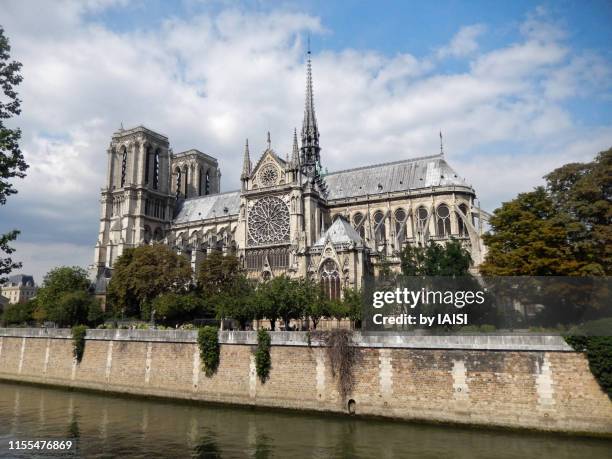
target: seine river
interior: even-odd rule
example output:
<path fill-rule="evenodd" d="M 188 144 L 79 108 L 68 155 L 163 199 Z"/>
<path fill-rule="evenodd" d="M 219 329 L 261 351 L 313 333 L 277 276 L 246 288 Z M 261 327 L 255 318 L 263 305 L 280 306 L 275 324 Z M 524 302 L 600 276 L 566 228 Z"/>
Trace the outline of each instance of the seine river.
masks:
<path fill-rule="evenodd" d="M 0 383 L 0 457 L 61 457 L 48 453 L 20 452 L 8 449 L 10 440 L 52 440 L 73 438 L 78 444 L 78 452 L 63 457 L 111 458 L 115 457 L 168 458 L 196 457 L 215 458 L 436 458 L 527 458 L 550 459 L 577 458 L 586 459 L 609 458 L 612 450 L 612 441 L 546 435 L 493 431 L 359 419 L 339 416 L 309 415 L 284 412 L 169 403 L 157 401 L 122 398 L 93 394 Z"/>

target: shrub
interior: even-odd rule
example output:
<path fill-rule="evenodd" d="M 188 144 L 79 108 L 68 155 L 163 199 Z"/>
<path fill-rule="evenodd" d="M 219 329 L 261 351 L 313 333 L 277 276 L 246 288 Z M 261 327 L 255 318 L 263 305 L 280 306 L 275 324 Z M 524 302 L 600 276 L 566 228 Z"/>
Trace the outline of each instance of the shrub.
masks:
<path fill-rule="evenodd" d="M 77 325 L 72 327 L 73 349 L 73 354 L 77 361 L 80 362 L 83 356 L 85 347 L 85 338 L 87 327 L 83 325 Z"/>
<path fill-rule="evenodd" d="M 589 363 L 589 368 L 602 388 L 607 394 L 612 401 L 612 336 L 565 336 L 565 341 L 577 351 L 585 353 Z"/>
<path fill-rule="evenodd" d="M 220 346 L 218 340 L 218 333 L 216 327 L 206 326 L 198 329 L 198 344 L 200 352 L 200 357 L 203 363 L 203 369 L 205 372 L 206 376 L 211 377 L 216 371 L 220 362 Z"/>
<path fill-rule="evenodd" d="M 259 329 L 257 335 L 258 341 L 255 358 L 256 358 L 256 368 L 257 374 L 263 384 L 268 379 L 271 366 L 271 358 L 270 354 L 271 340 L 270 334 L 264 329 Z"/>
<path fill-rule="evenodd" d="M 352 391 L 354 384 L 353 365 L 355 361 L 355 350 L 352 344 L 352 331 L 344 329 L 335 329 L 324 335 L 324 341 L 327 347 L 328 356 L 331 364 L 332 376 L 337 378 L 339 393 L 344 401 L 347 395 Z"/>

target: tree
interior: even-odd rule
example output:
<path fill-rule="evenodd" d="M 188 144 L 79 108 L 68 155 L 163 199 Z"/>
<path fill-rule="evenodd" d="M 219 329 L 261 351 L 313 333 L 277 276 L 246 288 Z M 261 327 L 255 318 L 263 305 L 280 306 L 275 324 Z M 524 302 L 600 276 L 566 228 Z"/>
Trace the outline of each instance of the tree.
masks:
<path fill-rule="evenodd" d="M 363 295 L 362 291 L 357 289 L 351 288 L 345 288 L 343 294 L 343 302 L 345 305 L 347 312 L 347 317 L 354 323 L 356 328 L 359 326 L 361 321 L 363 308 Z"/>
<path fill-rule="evenodd" d="M 612 149 L 600 153 L 593 162 L 584 164 L 578 163 L 567 164 L 546 175 L 547 187 L 539 187 L 528 193 L 523 193 L 495 210 L 490 221 L 491 229 L 483 238 L 488 248 L 487 256 L 479 271 L 486 275 L 541 275 L 574 276 L 609 275 L 612 271 Z"/>
<path fill-rule="evenodd" d="M 256 316 L 256 310 L 255 289 L 253 283 L 242 274 L 240 274 L 221 292 L 212 297 L 211 301 L 215 306 L 216 314 L 218 319 L 231 318 L 238 321 L 241 330 L 246 329 L 247 324 L 251 322 Z"/>
<path fill-rule="evenodd" d="M 39 321 L 50 320 L 61 326 L 71 326 L 79 324 L 97 325 L 103 321 L 103 314 L 99 302 L 89 292 L 90 282 L 86 272 L 83 268 L 62 266 L 51 270 L 45 275 L 42 286 L 37 294 L 33 318 Z"/>
<path fill-rule="evenodd" d="M 123 314 L 129 317 L 140 317 L 144 319 L 150 319 L 152 301 L 159 295 L 166 293 L 182 293 L 188 291 L 192 281 L 192 272 L 189 260 L 183 256 L 175 253 L 167 246 L 158 244 L 126 249 L 122 255 L 118 258 L 114 266 L 113 275 L 109 284 L 107 297 L 116 315 Z"/>
<path fill-rule="evenodd" d="M 299 299 L 305 316 L 309 317 L 315 330 L 322 317 L 330 317 L 329 304 L 328 299 L 323 293 L 320 284 L 307 278 L 299 281 Z"/>
<path fill-rule="evenodd" d="M 280 318 L 282 318 L 286 327 L 288 327 L 291 319 L 303 318 L 304 312 L 300 298 L 299 286 L 298 282 L 290 279 L 286 276 L 282 275 L 276 277 L 269 281 L 260 285 L 257 290 L 255 296 L 256 312 L 255 316 L 259 319 L 265 318 L 270 320 L 272 330 L 275 330 L 276 321 Z"/>
<path fill-rule="evenodd" d="M 233 255 L 224 255 L 219 251 L 212 251 L 204 260 L 200 265 L 197 274 L 197 281 L 198 287 L 202 292 L 205 297 L 213 296 L 222 292 L 235 283 L 236 279 L 241 275 L 242 271 L 238 258 Z"/>
<path fill-rule="evenodd" d="M 61 327 L 71 327 L 75 325 L 86 325 L 84 324 L 96 325 L 102 322 L 103 318 L 102 312 L 98 300 L 85 291 L 81 290 L 62 293 L 56 304 L 47 308 L 47 319 L 54 322 Z"/>
<path fill-rule="evenodd" d="M 39 306 L 47 312 L 57 305 L 60 299 L 64 294 L 77 291 L 86 292 L 88 291 L 90 284 L 86 271 L 82 268 L 74 266 L 73 267 L 61 266 L 53 269 L 46 274 L 43 280 L 43 283 L 37 294 L 37 301 Z"/>
<path fill-rule="evenodd" d="M 407 245 L 402 251 L 400 255 L 402 274 L 406 276 L 445 276 L 449 277 L 466 276 L 472 263 L 471 257 L 469 251 L 462 246 L 460 241 L 452 239 L 444 245 L 431 241 L 424 247 Z"/>
<path fill-rule="evenodd" d="M 26 324 L 33 321 L 33 315 L 36 307 L 35 303 L 31 302 L 13 304 L 6 307 L 2 315 L 2 322 L 7 325 L 17 325 Z"/>
<path fill-rule="evenodd" d="M 200 297 L 192 293 L 188 294 L 170 293 L 164 293 L 153 299 L 152 307 L 156 312 L 156 317 L 158 317 L 163 324 L 167 325 L 190 321 L 199 316 L 206 315 L 210 317 L 212 312 L 204 300 Z"/>
<path fill-rule="evenodd" d="M 0 83 L 4 96 L 3 100 L 0 100 L 0 205 L 5 205 L 8 196 L 17 193 L 11 179 L 18 178 L 23 178 L 28 167 L 19 146 L 19 141 L 21 137 L 21 131 L 17 128 L 12 129 L 5 126 L 4 121 L 21 113 L 20 104 L 21 102 L 15 89 L 21 82 L 23 78 L 19 73 L 22 64 L 16 61 L 10 61 L 10 47 L 8 38 L 4 35 L 4 30 L 0 25 Z M 15 250 L 8 244 L 17 238 L 19 231 L 13 230 L 0 236 L 0 254 L 12 254 Z M 21 264 L 13 261 L 10 257 L 0 256 L 0 283 L 5 280 L 5 275 L 10 273 L 14 269 L 20 268 Z"/>

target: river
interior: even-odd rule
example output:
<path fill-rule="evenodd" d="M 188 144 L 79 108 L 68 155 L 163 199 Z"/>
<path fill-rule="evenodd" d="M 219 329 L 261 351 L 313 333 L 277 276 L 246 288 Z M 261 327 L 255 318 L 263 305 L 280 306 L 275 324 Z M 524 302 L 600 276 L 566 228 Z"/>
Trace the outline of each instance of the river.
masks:
<path fill-rule="evenodd" d="M 554 435 L 437 426 L 356 418 L 332 415 L 319 415 L 195 404 L 175 403 L 156 400 L 127 398 L 5 383 L 0 384 L 0 457 L 67 457 L 112 458 L 116 457 L 165 458 L 201 457 L 208 458 L 454 458 L 527 458 L 550 459 L 577 458 L 586 459 L 609 458 L 612 450 L 612 441 Z M 59 440 L 71 438 L 79 448 L 71 454 L 9 450 L 9 440 Z"/>

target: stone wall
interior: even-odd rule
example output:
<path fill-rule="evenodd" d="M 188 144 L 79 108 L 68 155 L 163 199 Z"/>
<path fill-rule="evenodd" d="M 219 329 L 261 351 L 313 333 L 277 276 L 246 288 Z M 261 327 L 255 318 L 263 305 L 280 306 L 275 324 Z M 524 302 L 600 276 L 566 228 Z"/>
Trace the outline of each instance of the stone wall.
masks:
<path fill-rule="evenodd" d="M 19 329 L 0 329 L 0 379 L 93 389 L 104 391 L 228 403 L 346 413 L 351 399 L 357 414 L 392 418 L 594 434 L 612 436 L 612 404 L 595 380 L 583 355 L 572 351 L 560 337 L 490 336 L 430 337 L 418 336 L 355 336 L 357 359 L 354 390 L 344 401 L 339 394 L 325 347 L 315 340 L 308 346 L 306 334 L 297 332 L 273 333 L 272 368 L 269 379 L 263 385 L 256 376 L 254 352 L 257 337 L 251 332 L 220 332 L 221 356 L 219 369 L 213 377 L 206 377 L 202 368 L 194 331 L 89 330 L 82 362 L 76 363 L 72 355 L 72 343 L 69 330 Z"/>

